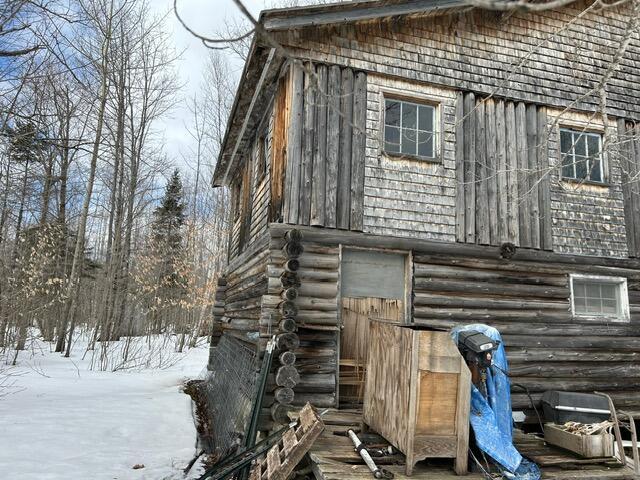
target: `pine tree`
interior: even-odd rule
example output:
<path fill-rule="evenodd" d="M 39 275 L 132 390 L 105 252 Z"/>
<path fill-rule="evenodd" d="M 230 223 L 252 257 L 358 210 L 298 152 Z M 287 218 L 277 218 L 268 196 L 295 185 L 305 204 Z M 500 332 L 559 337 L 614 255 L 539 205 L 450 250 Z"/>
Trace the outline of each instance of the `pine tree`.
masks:
<path fill-rule="evenodd" d="M 183 228 L 186 217 L 184 213 L 186 206 L 183 200 L 183 189 L 179 171 L 175 169 L 167 185 L 161 203 L 154 211 L 154 220 L 152 226 L 151 252 L 155 281 L 154 307 L 152 311 L 152 323 L 155 331 L 160 331 L 167 325 L 164 319 L 170 316 L 171 310 L 178 306 L 187 294 L 188 279 L 184 271 L 185 257 L 185 248 L 183 238 Z"/>

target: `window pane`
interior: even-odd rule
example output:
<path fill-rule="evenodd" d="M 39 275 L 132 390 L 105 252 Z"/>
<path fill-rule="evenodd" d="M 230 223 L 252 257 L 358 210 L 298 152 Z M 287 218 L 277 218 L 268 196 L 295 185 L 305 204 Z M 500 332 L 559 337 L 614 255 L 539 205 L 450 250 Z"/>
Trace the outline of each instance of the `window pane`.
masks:
<path fill-rule="evenodd" d="M 575 172 L 576 170 L 575 178 L 581 180 L 588 178 L 588 173 L 587 162 L 585 157 L 581 157 L 575 156 Z"/>
<path fill-rule="evenodd" d="M 386 99 L 385 106 L 385 124 L 387 125 L 400 126 L 400 102 L 395 100 Z"/>
<path fill-rule="evenodd" d="M 586 146 L 586 135 L 582 134 L 574 134 L 574 143 L 575 141 L 574 147 L 575 153 L 576 155 L 585 156 L 587 155 Z"/>
<path fill-rule="evenodd" d="M 586 295 L 586 284 L 583 282 L 574 281 L 574 285 L 573 289 L 574 291 L 574 295 L 577 297 L 585 297 Z"/>
<path fill-rule="evenodd" d="M 602 284 L 601 287 L 601 294 L 603 299 L 611 299 L 615 300 L 617 297 L 618 286 L 613 284 Z"/>
<path fill-rule="evenodd" d="M 574 168 L 573 161 L 573 155 L 564 155 L 562 158 L 562 176 L 565 178 L 575 178 Z"/>
<path fill-rule="evenodd" d="M 587 137 L 588 155 L 591 156 L 599 156 L 600 152 L 600 137 L 596 135 L 590 135 Z"/>
<path fill-rule="evenodd" d="M 586 306 L 586 302 L 584 298 L 575 297 L 574 302 L 575 308 L 575 312 L 579 314 L 583 314 L 587 313 Z"/>
<path fill-rule="evenodd" d="M 597 314 L 601 313 L 601 302 L 599 298 L 588 298 L 586 299 L 587 311 L 591 313 Z"/>
<path fill-rule="evenodd" d="M 599 158 L 594 158 L 592 157 L 590 161 L 590 177 L 589 175 L 590 180 L 599 182 L 603 182 L 601 168 L 601 163 Z"/>
<path fill-rule="evenodd" d="M 560 133 L 561 145 L 561 153 L 570 153 L 572 144 L 572 135 L 570 131 L 563 130 L 562 129 Z"/>
<path fill-rule="evenodd" d="M 423 130 L 430 132 L 434 132 L 434 117 L 435 109 L 430 106 L 419 106 L 418 112 L 419 116 L 418 121 L 418 129 Z"/>
<path fill-rule="evenodd" d="M 598 298 L 600 297 L 600 284 L 587 284 L 586 287 L 586 295 L 587 297 Z"/>
<path fill-rule="evenodd" d="M 416 129 L 417 127 L 417 105 L 405 102 L 402 102 L 402 127 Z"/>
<path fill-rule="evenodd" d="M 417 145 L 416 130 L 412 129 L 402 128 L 402 136 L 401 153 L 406 154 L 413 155 L 417 155 Z"/>
<path fill-rule="evenodd" d="M 427 132 L 418 132 L 418 156 L 432 158 L 434 157 L 434 134 Z"/>
<path fill-rule="evenodd" d="M 603 300 L 602 303 L 602 312 L 605 314 L 614 314 L 618 313 L 617 306 L 617 302 L 614 300 Z"/>
<path fill-rule="evenodd" d="M 392 153 L 400 153 L 400 129 L 397 127 L 385 126 L 385 151 Z"/>

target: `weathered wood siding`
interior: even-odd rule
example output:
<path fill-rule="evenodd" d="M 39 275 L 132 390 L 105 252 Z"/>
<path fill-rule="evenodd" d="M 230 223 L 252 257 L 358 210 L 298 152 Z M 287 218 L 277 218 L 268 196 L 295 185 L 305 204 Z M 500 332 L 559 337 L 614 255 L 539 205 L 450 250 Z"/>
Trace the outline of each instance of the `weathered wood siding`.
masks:
<path fill-rule="evenodd" d="M 618 121 L 619 159 L 622 182 L 622 190 L 624 198 L 624 208 L 626 223 L 626 236 L 629 255 L 633 257 L 640 257 L 640 147 L 639 130 L 637 124 L 620 120 Z"/>
<path fill-rule="evenodd" d="M 378 73 L 485 94 L 495 94 L 525 102 L 593 111 L 598 110 L 598 96 L 594 86 L 611 64 L 628 21 L 631 5 L 625 4 L 612 8 L 592 8 L 583 14 L 588 2 L 577 2 L 563 8 L 540 12 L 502 12 L 467 9 L 450 14 L 420 17 L 394 17 L 385 21 L 333 26 L 314 26 L 306 29 L 278 32 L 278 39 L 292 51 L 302 57 Z M 606 86 L 610 114 L 640 120 L 640 84 L 634 79 L 640 64 L 640 39 L 636 31 L 620 66 Z"/>
<path fill-rule="evenodd" d="M 640 410 L 640 370 L 637 365 L 640 358 L 640 265 L 636 260 L 558 254 L 539 250 L 519 249 L 512 260 L 501 259 L 498 247 L 430 241 L 323 229 L 303 228 L 305 252 L 301 257 L 301 279 L 306 277 L 309 287 L 302 286 L 296 302 L 299 308 L 301 352 L 310 361 L 304 382 L 294 388 L 301 393 L 300 402 L 316 391 L 320 401 L 329 403 L 335 394 L 326 392 L 335 379 L 337 327 L 339 323 L 339 247 L 359 247 L 413 251 L 413 301 L 412 322 L 440 329 L 471 323 L 486 323 L 500 329 L 507 348 L 513 381 L 524 385 L 531 390 L 534 400 L 539 401 L 542 391 L 559 388 L 580 391 L 602 390 L 611 393 L 617 406 Z M 587 321 L 571 316 L 569 278 L 572 273 L 627 277 L 631 315 L 630 322 Z M 263 302 L 263 333 L 267 331 L 265 322 L 278 325 L 277 307 L 280 297 L 265 295 Z M 281 236 L 287 227 L 272 224 L 271 259 L 280 259 Z M 530 401 L 522 391 L 513 387 L 514 408 L 528 409 Z M 269 284 L 278 286 L 279 270 L 269 266 Z"/>
<path fill-rule="evenodd" d="M 347 68 L 307 63 L 302 67 L 296 64 L 291 66 L 288 90 L 289 99 L 286 156 L 286 178 L 284 184 L 284 200 L 282 218 L 285 223 L 355 230 L 363 230 L 363 210 L 365 147 L 366 90 L 367 76 L 362 72 Z"/>
<path fill-rule="evenodd" d="M 510 242 L 518 246 L 552 250 L 552 238 L 549 181 L 550 173 L 546 108 L 530 104 L 476 96 L 472 93 L 458 93 L 456 104 L 456 167 L 458 189 L 457 208 L 457 241 L 493 245 Z"/>
<path fill-rule="evenodd" d="M 556 119 L 561 111 L 548 108 L 547 119 L 549 131 L 549 160 L 552 167 L 550 174 L 551 204 L 553 239 L 553 250 L 559 253 L 617 257 L 623 258 L 628 256 L 625 222 L 625 201 L 623 197 L 623 179 L 621 173 L 621 158 L 618 154 L 615 125 L 613 121 L 608 131 L 609 139 L 603 155 L 606 166 L 605 185 L 593 185 L 582 182 L 568 181 L 560 181 L 560 152 L 559 125 L 577 129 L 588 128 L 604 132 L 604 126 L 599 116 L 564 112 L 557 123 Z M 640 215 L 640 210 L 636 209 L 634 215 Z"/>
<path fill-rule="evenodd" d="M 456 186 L 454 148 L 455 110 L 455 92 L 451 90 L 405 82 L 370 74 L 368 78 L 366 161 L 364 180 L 364 231 L 376 234 L 451 241 L 455 241 L 455 200 Z M 384 96 L 395 93 L 414 94 L 437 103 L 441 129 L 444 133 L 438 140 L 439 157 L 437 162 L 386 157 L 383 151 L 383 122 Z"/>
<path fill-rule="evenodd" d="M 233 210 L 229 243 L 229 260 L 235 258 L 249 247 L 266 232 L 269 220 L 269 212 L 271 181 L 271 164 L 273 139 L 274 109 L 272 105 L 266 111 L 263 121 L 256 130 L 256 134 L 244 161 L 237 173 L 237 180 L 239 188 L 231 188 L 231 205 L 236 205 L 235 195 L 240 195 L 238 216 Z M 260 150 L 264 147 L 260 139 L 265 136 L 264 167 L 264 175 L 260 174 Z"/>
<path fill-rule="evenodd" d="M 246 341 L 258 342 L 259 322 L 261 313 L 262 297 L 267 291 L 267 266 L 269 254 L 266 232 L 259 238 L 244 252 L 231 261 L 222 276 L 226 282 L 224 289 L 224 296 L 217 308 L 218 312 L 216 315 L 219 319 L 221 329 Z"/>

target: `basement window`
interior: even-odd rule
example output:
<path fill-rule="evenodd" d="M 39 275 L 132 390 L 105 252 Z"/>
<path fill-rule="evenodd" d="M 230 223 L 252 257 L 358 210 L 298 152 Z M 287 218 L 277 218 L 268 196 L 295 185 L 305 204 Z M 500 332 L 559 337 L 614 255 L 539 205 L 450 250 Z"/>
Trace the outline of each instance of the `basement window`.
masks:
<path fill-rule="evenodd" d="M 437 107 L 433 105 L 417 103 L 409 101 L 390 98 L 386 98 L 384 114 L 384 152 L 394 156 L 407 156 L 421 159 L 432 160 L 436 158 L 437 114 Z"/>
<path fill-rule="evenodd" d="M 572 312 L 575 317 L 599 319 L 608 319 L 614 321 L 629 321 L 629 308 L 627 284 L 626 278 L 582 275 L 571 275 L 571 288 Z"/>
<path fill-rule="evenodd" d="M 562 178 L 584 182 L 605 183 L 605 175 L 603 161 L 601 152 L 602 144 L 602 135 L 599 133 L 594 133 L 562 128 L 560 132 L 561 155 L 562 161 Z"/>

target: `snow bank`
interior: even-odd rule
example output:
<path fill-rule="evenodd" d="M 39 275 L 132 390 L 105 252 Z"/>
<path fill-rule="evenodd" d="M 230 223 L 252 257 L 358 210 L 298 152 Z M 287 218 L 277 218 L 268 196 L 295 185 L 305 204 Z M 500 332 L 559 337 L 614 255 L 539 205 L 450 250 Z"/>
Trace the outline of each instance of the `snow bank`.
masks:
<path fill-rule="evenodd" d="M 20 354 L 14 393 L 0 398 L 0 478 L 13 479 L 166 479 L 183 478 L 181 470 L 194 455 L 196 434 L 192 419 L 190 398 L 180 390 L 185 379 L 198 377 L 207 363 L 208 347 L 205 342 L 183 354 L 171 353 L 167 368 L 155 369 L 135 368 L 113 372 L 89 370 L 90 354 L 83 360 L 86 343 L 78 341 L 70 359 L 51 352 L 49 344 L 39 343 L 28 353 Z M 133 470 L 135 464 L 144 464 L 144 468 Z"/>

